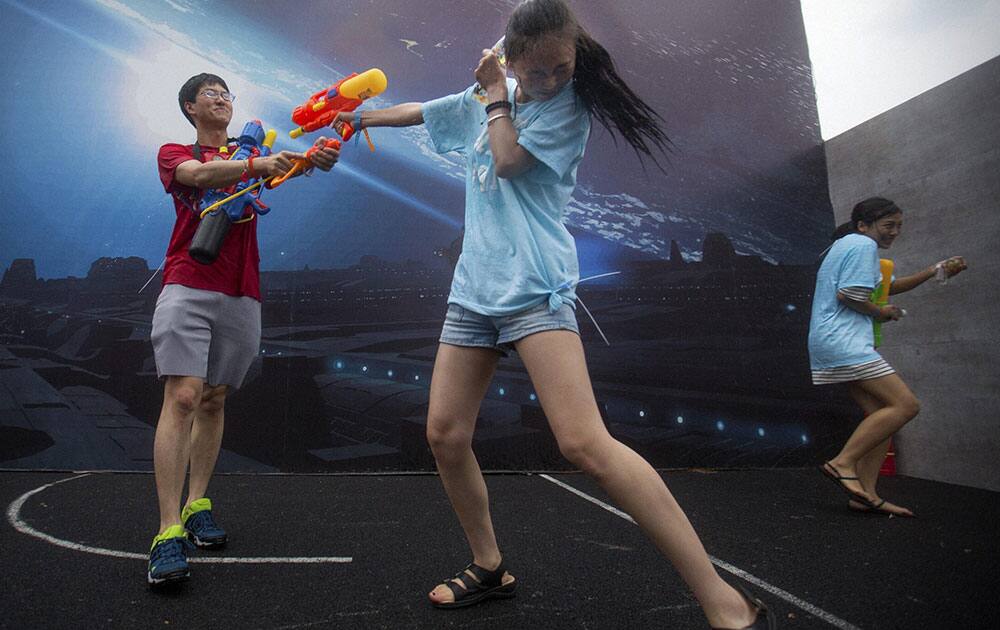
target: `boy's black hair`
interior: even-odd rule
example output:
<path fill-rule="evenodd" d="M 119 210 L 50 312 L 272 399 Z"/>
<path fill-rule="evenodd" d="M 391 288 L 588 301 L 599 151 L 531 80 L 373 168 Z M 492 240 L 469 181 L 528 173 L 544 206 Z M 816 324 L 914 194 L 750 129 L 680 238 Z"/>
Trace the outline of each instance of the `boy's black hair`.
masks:
<path fill-rule="evenodd" d="M 223 79 L 216 75 L 208 73 L 201 73 L 190 78 L 183 84 L 178 93 L 178 102 L 182 113 L 189 122 L 195 127 L 195 124 L 192 118 L 183 105 L 188 102 L 195 102 L 198 94 L 202 87 L 206 85 L 216 84 L 220 85 L 228 92 L 229 88 Z"/>

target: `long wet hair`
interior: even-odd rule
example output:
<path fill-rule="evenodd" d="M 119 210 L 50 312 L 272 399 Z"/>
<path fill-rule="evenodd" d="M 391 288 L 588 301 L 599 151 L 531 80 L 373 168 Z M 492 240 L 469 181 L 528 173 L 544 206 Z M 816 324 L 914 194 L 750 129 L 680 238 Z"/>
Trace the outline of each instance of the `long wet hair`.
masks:
<path fill-rule="evenodd" d="M 891 200 L 879 197 L 871 197 L 855 205 L 852 211 L 850 221 L 844 223 L 837 227 L 831 238 L 836 240 L 848 234 L 857 232 L 857 226 L 859 222 L 870 225 L 887 216 L 903 211 Z"/>
<path fill-rule="evenodd" d="M 576 93 L 590 113 L 613 135 L 615 130 L 631 145 L 641 159 L 645 156 L 649 157 L 659 166 L 654 150 L 665 154 L 670 150 L 671 142 L 662 128 L 662 117 L 633 92 L 617 72 L 608 51 L 584 30 L 563 0 L 525 0 L 515 8 L 506 28 L 504 45 L 508 63 L 514 61 L 531 50 L 539 38 L 545 35 L 565 32 L 575 36 L 576 58 L 573 80 Z"/>

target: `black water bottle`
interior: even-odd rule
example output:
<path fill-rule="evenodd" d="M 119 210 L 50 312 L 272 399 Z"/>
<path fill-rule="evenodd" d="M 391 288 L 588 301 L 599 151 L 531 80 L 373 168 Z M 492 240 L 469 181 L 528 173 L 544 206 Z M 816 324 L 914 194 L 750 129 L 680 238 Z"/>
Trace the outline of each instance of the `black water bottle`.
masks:
<path fill-rule="evenodd" d="M 189 254 L 197 262 L 205 265 L 213 263 L 217 258 L 224 240 L 231 226 L 231 222 L 226 211 L 220 210 L 214 213 L 206 215 L 200 222 L 189 247 Z"/>

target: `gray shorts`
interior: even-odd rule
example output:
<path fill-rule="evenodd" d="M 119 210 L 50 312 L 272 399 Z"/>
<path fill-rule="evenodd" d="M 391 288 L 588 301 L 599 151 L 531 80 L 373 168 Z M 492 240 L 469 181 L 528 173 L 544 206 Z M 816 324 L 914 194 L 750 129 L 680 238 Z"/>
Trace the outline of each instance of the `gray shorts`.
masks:
<path fill-rule="evenodd" d="M 505 356 L 509 356 L 509 352 L 514 350 L 514 342 L 535 333 L 553 330 L 567 330 L 579 334 L 575 313 L 572 307 L 564 302 L 556 313 L 549 312 L 548 301 L 539 305 L 510 315 L 494 317 L 478 314 L 457 304 L 449 304 L 445 321 L 439 341 L 450 345 L 493 348 Z"/>
<path fill-rule="evenodd" d="M 259 351 L 261 330 L 261 307 L 258 301 L 249 297 L 234 297 L 217 292 L 190 288 L 179 284 L 167 284 L 159 295 L 153 317 L 151 336 L 158 376 L 191 376 L 201 378 L 210 386 L 227 385 L 233 388 L 239 388 Z"/>

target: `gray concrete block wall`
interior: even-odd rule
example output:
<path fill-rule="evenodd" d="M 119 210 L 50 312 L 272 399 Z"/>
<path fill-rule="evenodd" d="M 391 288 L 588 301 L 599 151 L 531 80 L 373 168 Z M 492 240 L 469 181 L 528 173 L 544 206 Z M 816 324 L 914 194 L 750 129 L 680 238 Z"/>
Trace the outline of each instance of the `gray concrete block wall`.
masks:
<path fill-rule="evenodd" d="M 902 430 L 897 439 L 897 466 L 902 474 L 1000 491 L 1000 60 L 999 56 L 826 142 L 831 200 L 838 224 L 848 219 L 854 203 L 874 195 L 892 198 L 904 211 L 903 232 L 891 249 L 880 254 L 895 261 L 897 274 L 905 275 L 952 255 L 965 255 L 970 269 L 942 286 L 933 280 L 908 293 L 893 297 L 893 301 L 909 311 L 905 320 L 885 325 L 883 353 L 922 402 L 922 413 Z"/>

